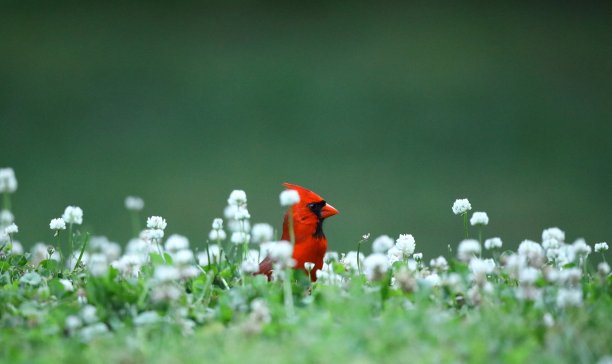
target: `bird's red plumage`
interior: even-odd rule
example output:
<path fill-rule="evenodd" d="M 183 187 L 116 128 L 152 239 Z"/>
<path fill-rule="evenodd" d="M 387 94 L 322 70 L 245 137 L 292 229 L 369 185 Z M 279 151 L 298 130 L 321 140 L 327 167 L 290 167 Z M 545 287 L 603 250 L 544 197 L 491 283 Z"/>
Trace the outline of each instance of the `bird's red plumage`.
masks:
<path fill-rule="evenodd" d="M 319 195 L 301 186 L 285 183 L 284 186 L 288 189 L 296 190 L 300 197 L 300 201 L 291 207 L 294 221 L 295 244 L 293 254 L 293 258 L 296 263 L 295 268 L 305 270 L 304 263 L 309 262 L 314 263 L 314 267 L 311 271 L 311 280 L 316 281 L 316 270 L 322 269 L 324 256 L 327 250 L 327 239 L 322 232 L 322 224 L 324 219 L 337 213 L 337 210 L 330 205 L 325 203 L 322 207 L 318 215 L 312 209 L 308 204 L 326 202 Z M 265 258 L 260 264 L 259 274 L 271 275 L 272 267 L 272 263 L 269 258 Z M 288 221 L 289 215 L 289 211 L 284 215 L 282 240 L 290 241 L 289 225 Z"/>

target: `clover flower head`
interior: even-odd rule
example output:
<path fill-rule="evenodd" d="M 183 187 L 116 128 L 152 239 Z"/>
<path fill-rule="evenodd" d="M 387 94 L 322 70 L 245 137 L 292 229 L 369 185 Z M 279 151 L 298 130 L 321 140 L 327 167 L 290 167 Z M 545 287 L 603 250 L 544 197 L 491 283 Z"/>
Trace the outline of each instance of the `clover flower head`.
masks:
<path fill-rule="evenodd" d="M 184 236 L 177 234 L 171 234 L 166 241 L 165 245 L 165 249 L 170 252 L 176 252 L 190 248 L 189 247 L 189 240 Z"/>
<path fill-rule="evenodd" d="M 216 230 L 214 229 L 209 232 L 209 240 L 214 241 L 224 241 L 227 237 L 227 235 L 224 230 Z"/>
<path fill-rule="evenodd" d="M 230 239 L 232 243 L 237 244 L 241 244 L 248 243 L 250 239 L 250 234 L 249 234 L 245 232 L 237 231 L 238 232 L 233 232 Z"/>
<path fill-rule="evenodd" d="M 245 191 L 241 190 L 233 190 L 230 194 L 230 195 L 227 201 L 229 206 L 238 206 L 245 205 L 247 202 L 247 197 Z"/>
<path fill-rule="evenodd" d="M 293 247 L 290 242 L 284 241 L 280 241 L 271 245 L 268 254 L 271 259 L 276 262 L 282 263 L 286 263 L 292 259 Z"/>
<path fill-rule="evenodd" d="M 83 211 L 80 207 L 74 206 L 67 206 L 62 216 L 63 220 L 68 224 L 75 224 L 79 225 L 82 224 L 83 220 Z"/>
<path fill-rule="evenodd" d="M 416 245 L 415 240 L 412 234 L 400 234 L 398 239 L 396 239 L 395 247 L 400 250 L 405 257 L 407 257 L 414 253 Z"/>
<path fill-rule="evenodd" d="M 127 210 L 134 211 L 141 211 L 144 207 L 144 201 L 142 198 L 135 196 L 127 196 L 125 200 L 125 206 Z"/>
<path fill-rule="evenodd" d="M 470 219 L 470 223 L 472 226 L 479 225 L 488 225 L 489 221 L 489 218 L 486 212 L 478 212 L 478 211 L 473 213 L 471 218 Z"/>
<path fill-rule="evenodd" d="M 5 227 L 4 230 L 5 234 L 7 234 L 9 235 L 17 233 L 19 230 L 18 231 L 18 227 L 15 223 L 11 223 L 11 224 Z"/>
<path fill-rule="evenodd" d="M 152 216 L 147 218 L 147 228 L 152 229 L 156 229 L 163 230 L 167 227 L 167 223 L 165 219 L 159 216 Z"/>
<path fill-rule="evenodd" d="M 503 243 L 501 239 L 498 237 L 494 237 L 492 238 L 486 239 L 484 243 L 484 246 L 486 250 L 498 249 L 502 247 Z"/>
<path fill-rule="evenodd" d="M 252 240 L 255 243 L 270 242 L 273 238 L 273 228 L 270 224 L 264 223 L 257 223 L 259 224 L 254 224 L 251 230 L 251 234 Z"/>
<path fill-rule="evenodd" d="M 13 168 L 8 168 L 0 168 L 0 193 L 14 193 L 16 190 L 18 185 Z"/>
<path fill-rule="evenodd" d="M 221 218 L 215 218 L 214 220 L 213 218 L 212 229 L 216 230 L 220 230 L 223 229 L 223 219 Z"/>
<path fill-rule="evenodd" d="M 461 241 L 459 245 L 457 250 L 458 258 L 463 261 L 469 261 L 473 257 L 479 255 L 481 252 L 481 248 L 480 244 L 477 240 L 471 239 L 466 239 Z"/>
<path fill-rule="evenodd" d="M 542 241 L 545 241 L 550 239 L 554 239 L 560 242 L 564 242 L 565 240 L 565 232 L 559 228 L 557 227 L 549 227 L 551 228 L 544 229 L 542 233 Z"/>
<path fill-rule="evenodd" d="M 296 204 L 300 201 L 300 197 L 298 192 L 295 190 L 289 189 L 281 192 L 279 196 L 281 206 L 292 206 Z"/>
<path fill-rule="evenodd" d="M 51 230 L 65 230 L 66 228 L 66 224 L 63 218 L 55 218 L 51 220 L 49 226 Z"/>
<path fill-rule="evenodd" d="M 597 252 L 604 252 L 608 250 L 609 248 L 607 242 L 599 242 L 601 243 L 596 243 L 594 246 L 594 251 Z"/>
<path fill-rule="evenodd" d="M 452 207 L 452 210 L 455 215 L 459 215 L 465 213 L 470 210 L 472 209 L 471 205 L 468 199 L 457 199 L 454 203 Z"/>
<path fill-rule="evenodd" d="M 14 222 L 14 216 L 11 212 L 11 211 L 5 209 L 5 210 L 0 211 L 0 226 L 5 226 L 9 225 Z"/>
<path fill-rule="evenodd" d="M 381 280 L 389 268 L 389 262 L 387 258 L 384 254 L 378 253 L 373 253 L 367 257 L 364 261 L 364 272 L 369 281 L 374 281 Z"/>
<path fill-rule="evenodd" d="M 394 243 L 393 239 L 391 238 L 387 235 L 381 235 L 374 240 L 372 244 L 372 248 L 374 253 L 383 254 L 393 247 Z"/>

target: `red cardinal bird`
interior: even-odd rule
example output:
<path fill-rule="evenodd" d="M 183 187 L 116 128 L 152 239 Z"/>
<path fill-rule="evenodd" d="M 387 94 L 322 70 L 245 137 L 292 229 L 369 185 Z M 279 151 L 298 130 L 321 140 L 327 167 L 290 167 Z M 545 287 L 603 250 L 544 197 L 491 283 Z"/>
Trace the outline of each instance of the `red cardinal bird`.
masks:
<path fill-rule="evenodd" d="M 309 262 L 314 263 L 314 267 L 310 273 L 312 281 L 316 281 L 316 271 L 323 268 L 323 259 L 327 249 L 327 240 L 322 230 L 322 226 L 325 219 L 338 213 L 338 211 L 317 194 L 307 189 L 300 186 L 287 183 L 282 184 L 288 189 L 295 190 L 298 192 L 300 199 L 299 203 L 292 205 L 295 237 L 295 244 L 293 252 L 293 258 L 296 262 L 295 269 L 300 269 L 305 270 L 304 263 Z M 271 278 L 273 263 L 268 256 L 260 263 L 258 274 L 264 274 Z M 282 240 L 290 241 L 290 237 L 288 219 L 288 211 L 284 216 Z"/>

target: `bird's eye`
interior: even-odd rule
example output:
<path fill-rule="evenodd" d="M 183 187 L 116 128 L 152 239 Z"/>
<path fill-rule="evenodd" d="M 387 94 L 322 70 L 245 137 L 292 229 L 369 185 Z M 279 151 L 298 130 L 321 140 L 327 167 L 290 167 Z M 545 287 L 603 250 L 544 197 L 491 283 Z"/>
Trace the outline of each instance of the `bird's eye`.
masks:
<path fill-rule="evenodd" d="M 310 203 L 306 206 L 308 206 L 308 208 L 312 209 L 316 206 L 315 205 L 314 203 Z"/>

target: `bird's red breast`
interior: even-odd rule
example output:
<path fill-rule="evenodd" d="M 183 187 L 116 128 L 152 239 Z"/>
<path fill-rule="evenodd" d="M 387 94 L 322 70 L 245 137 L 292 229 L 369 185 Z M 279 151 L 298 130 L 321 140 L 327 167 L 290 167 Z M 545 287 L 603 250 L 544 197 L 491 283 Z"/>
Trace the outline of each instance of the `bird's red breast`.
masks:
<path fill-rule="evenodd" d="M 300 201 L 291 207 L 292 211 L 295 240 L 293 255 L 295 262 L 295 268 L 305 270 L 304 263 L 309 262 L 314 263 L 314 267 L 311 271 L 311 280 L 316 282 L 316 270 L 322 269 L 324 256 L 327 250 L 327 239 L 323 232 L 323 223 L 325 219 L 338 213 L 338 211 L 321 197 L 315 193 L 303 187 L 294 184 L 284 183 L 285 188 L 297 191 L 300 197 Z M 271 275 L 272 267 L 272 263 L 269 258 L 265 258 L 260 264 L 259 274 Z M 283 226 L 282 240 L 290 241 L 289 225 L 288 221 L 289 217 L 289 209 L 284 217 Z"/>

